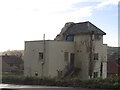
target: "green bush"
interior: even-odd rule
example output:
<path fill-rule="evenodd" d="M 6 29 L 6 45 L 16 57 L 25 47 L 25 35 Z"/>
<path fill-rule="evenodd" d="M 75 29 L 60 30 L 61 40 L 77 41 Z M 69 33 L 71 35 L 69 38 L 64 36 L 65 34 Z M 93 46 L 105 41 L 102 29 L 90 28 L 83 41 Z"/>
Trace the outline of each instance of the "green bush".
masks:
<path fill-rule="evenodd" d="M 120 78 L 120 77 L 112 78 L 105 78 L 107 79 L 98 78 L 87 80 L 81 80 L 81 79 L 77 77 L 71 78 L 56 78 L 44 77 L 28 76 L 18 75 L 20 76 L 14 75 L 4 75 L 2 79 L 3 83 L 14 84 L 18 84 L 33 85 L 40 85 L 55 86 L 60 86 L 69 87 L 67 86 L 74 87 L 80 87 L 95 88 L 119 88 L 120 86 L 120 82 L 119 84 Z"/>

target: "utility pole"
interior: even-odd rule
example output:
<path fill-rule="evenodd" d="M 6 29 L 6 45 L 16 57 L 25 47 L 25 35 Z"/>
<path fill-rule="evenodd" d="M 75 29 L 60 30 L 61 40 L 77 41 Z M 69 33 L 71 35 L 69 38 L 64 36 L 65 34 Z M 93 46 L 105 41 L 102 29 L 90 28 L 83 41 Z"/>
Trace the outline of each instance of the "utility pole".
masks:
<path fill-rule="evenodd" d="M 44 33 L 43 39 L 44 43 L 43 48 L 43 59 L 44 61 L 42 62 L 45 62 L 45 56 L 46 50 L 45 45 L 46 47 L 45 43 L 46 45 L 45 40 L 45 35 Z"/>
<path fill-rule="evenodd" d="M 89 63 L 89 74 L 90 78 L 92 78 L 93 68 L 93 41 L 94 37 L 93 39 L 94 31 L 92 31 L 90 35 L 90 51 L 89 58 L 90 56 Z"/>
<path fill-rule="evenodd" d="M 45 45 L 46 47 L 45 42 L 45 33 L 43 36 L 43 61 L 41 62 L 42 68 L 42 77 L 44 74 L 44 66 L 43 66 L 45 62 L 45 50 L 46 52 Z"/>

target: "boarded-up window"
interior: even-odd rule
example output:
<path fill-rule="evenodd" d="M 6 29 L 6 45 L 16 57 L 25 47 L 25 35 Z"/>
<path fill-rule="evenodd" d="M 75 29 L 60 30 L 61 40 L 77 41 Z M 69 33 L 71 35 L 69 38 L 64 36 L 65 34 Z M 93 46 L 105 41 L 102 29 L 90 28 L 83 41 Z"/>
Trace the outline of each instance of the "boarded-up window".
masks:
<path fill-rule="evenodd" d="M 94 72 L 94 77 L 93 75 L 94 78 L 98 77 L 98 72 Z"/>
<path fill-rule="evenodd" d="M 68 52 L 64 52 L 64 60 L 67 61 L 68 61 L 69 57 L 69 53 Z"/>
<path fill-rule="evenodd" d="M 99 57 L 98 53 L 94 53 L 94 60 L 98 60 L 99 58 Z"/>
<path fill-rule="evenodd" d="M 39 60 L 43 59 L 43 52 L 39 52 Z"/>

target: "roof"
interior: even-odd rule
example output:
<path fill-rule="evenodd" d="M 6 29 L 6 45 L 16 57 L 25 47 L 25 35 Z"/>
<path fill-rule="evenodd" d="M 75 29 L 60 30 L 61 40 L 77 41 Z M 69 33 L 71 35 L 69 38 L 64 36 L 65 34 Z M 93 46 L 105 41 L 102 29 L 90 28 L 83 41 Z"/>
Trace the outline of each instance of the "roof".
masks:
<path fill-rule="evenodd" d="M 3 57 L 2 55 L 2 60 L 6 62 L 8 64 L 19 64 L 23 63 L 22 59 L 19 57 L 11 55 L 10 56 L 6 55 L 4 55 Z"/>
<path fill-rule="evenodd" d="M 120 65 L 114 61 L 113 60 L 109 60 L 107 64 L 107 72 L 110 73 L 118 73 L 119 71 Z"/>
<path fill-rule="evenodd" d="M 65 35 L 69 35 L 82 34 L 89 34 L 94 32 L 94 34 L 106 35 L 107 34 L 100 29 L 91 23 L 92 22 L 86 21 L 88 22 L 75 23 L 71 24 L 69 28 L 64 32 Z"/>

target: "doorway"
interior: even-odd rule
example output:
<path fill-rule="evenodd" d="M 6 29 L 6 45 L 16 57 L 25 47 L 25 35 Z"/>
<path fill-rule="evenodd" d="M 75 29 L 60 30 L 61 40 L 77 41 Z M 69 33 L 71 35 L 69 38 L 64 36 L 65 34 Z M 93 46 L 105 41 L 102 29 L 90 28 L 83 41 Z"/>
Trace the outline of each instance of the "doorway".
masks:
<path fill-rule="evenodd" d="M 74 61 L 75 55 L 76 54 L 72 53 L 70 55 L 70 67 L 74 67 Z"/>

